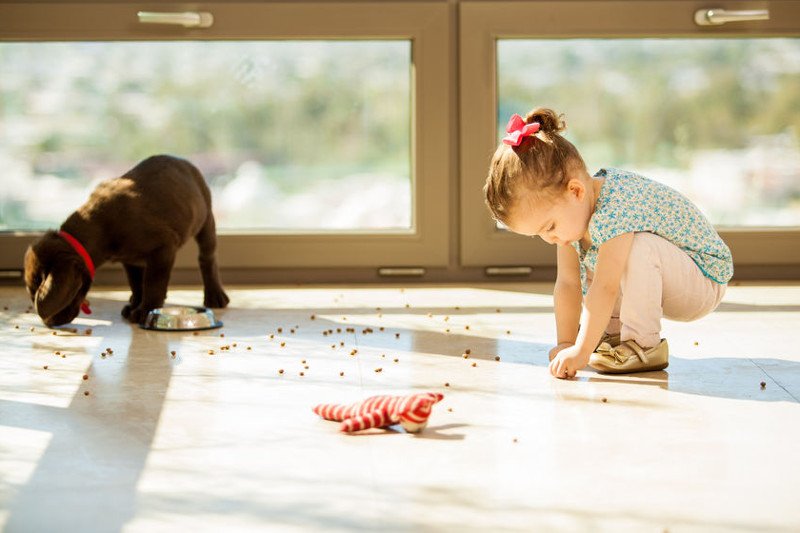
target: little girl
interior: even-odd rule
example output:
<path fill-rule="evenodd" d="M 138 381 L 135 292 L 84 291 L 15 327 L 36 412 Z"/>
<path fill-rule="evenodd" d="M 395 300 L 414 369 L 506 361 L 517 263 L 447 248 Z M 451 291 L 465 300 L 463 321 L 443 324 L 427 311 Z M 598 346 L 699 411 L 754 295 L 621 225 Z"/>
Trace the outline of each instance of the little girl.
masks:
<path fill-rule="evenodd" d="M 574 145 L 560 135 L 566 125 L 552 109 L 538 108 L 524 118 L 514 114 L 507 127 L 507 135 L 494 153 L 483 193 L 493 217 L 517 234 L 540 237 L 557 248 L 557 280 L 553 291 L 558 343 L 550 352 L 550 372 L 557 378 L 572 377 L 588 364 L 602 373 L 625 373 L 658 370 L 668 367 L 668 342 L 660 336 L 662 316 L 675 320 L 690 321 L 703 317 L 718 307 L 733 272 L 732 256 L 728 247 L 698 208 L 676 190 L 631 172 L 606 167 L 590 177 L 582 158 Z M 581 321 L 582 304 L 586 310 Z"/>

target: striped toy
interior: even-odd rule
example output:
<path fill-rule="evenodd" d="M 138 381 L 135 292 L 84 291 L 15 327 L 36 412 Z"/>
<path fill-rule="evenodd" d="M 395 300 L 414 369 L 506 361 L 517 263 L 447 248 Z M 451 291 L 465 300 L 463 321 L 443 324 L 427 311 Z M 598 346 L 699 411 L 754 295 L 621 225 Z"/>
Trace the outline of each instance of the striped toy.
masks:
<path fill-rule="evenodd" d="M 374 396 L 350 405 L 320 404 L 313 408 L 314 412 L 327 420 L 341 421 L 340 430 L 349 433 L 366 429 L 384 427 L 399 423 L 408 432 L 417 433 L 426 427 L 433 405 L 443 399 L 443 395 L 439 393 L 421 393 L 405 396 L 390 396 L 386 395 Z"/>

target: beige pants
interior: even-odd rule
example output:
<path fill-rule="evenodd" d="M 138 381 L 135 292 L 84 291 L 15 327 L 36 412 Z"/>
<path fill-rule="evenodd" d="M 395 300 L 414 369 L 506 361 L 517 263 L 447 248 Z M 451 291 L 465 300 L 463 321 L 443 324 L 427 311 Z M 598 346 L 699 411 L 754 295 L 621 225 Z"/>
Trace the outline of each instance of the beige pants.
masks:
<path fill-rule="evenodd" d="M 621 333 L 621 340 L 633 340 L 643 347 L 652 347 L 660 342 L 661 318 L 687 322 L 701 318 L 716 309 L 724 295 L 727 285 L 721 285 L 705 276 L 692 259 L 679 248 L 662 237 L 646 232 L 635 232 L 626 269 L 622 276 L 620 293 L 606 331 L 611 334 Z M 587 271 L 587 281 L 591 284 L 592 272 Z"/>

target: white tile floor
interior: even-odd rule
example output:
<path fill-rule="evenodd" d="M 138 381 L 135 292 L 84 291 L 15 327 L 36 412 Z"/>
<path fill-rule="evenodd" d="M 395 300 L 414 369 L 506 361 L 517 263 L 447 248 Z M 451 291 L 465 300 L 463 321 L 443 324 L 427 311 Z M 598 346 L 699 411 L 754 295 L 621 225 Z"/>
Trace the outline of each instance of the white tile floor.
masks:
<path fill-rule="evenodd" d="M 93 316 L 76 320 L 76 332 L 46 330 L 31 312 L 23 289 L 0 288 L 0 528 L 10 531 L 472 530 L 569 531 L 800 531 L 800 285 L 731 286 L 720 311 L 696 323 L 664 323 L 672 354 L 667 371 L 614 377 L 583 370 L 574 381 L 555 380 L 547 372 L 547 351 L 554 340 L 550 284 L 487 284 L 468 287 L 340 287 L 230 288 L 231 308 L 219 313 L 226 327 L 200 334 L 148 332 L 123 323 L 118 314 L 128 294 L 121 290 L 93 290 Z M 422 435 L 376 430 L 355 437 L 337 433 L 337 424 L 319 419 L 310 409 L 318 402 L 350 402 L 378 393 L 403 393 L 434 390 L 445 394 Z M 175 289 L 170 294 L 170 304 L 199 304 L 200 291 Z M 330 328 L 344 332 L 323 336 Z"/>

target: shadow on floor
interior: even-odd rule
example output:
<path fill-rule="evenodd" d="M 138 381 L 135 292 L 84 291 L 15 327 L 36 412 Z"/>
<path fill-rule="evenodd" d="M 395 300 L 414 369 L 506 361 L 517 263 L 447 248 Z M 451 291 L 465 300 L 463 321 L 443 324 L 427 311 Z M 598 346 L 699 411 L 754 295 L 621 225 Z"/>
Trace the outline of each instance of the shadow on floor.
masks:
<path fill-rule="evenodd" d="M 103 369 L 93 364 L 87 369 L 88 381 L 75 374 L 80 383 L 68 407 L 64 408 L 9 401 L 0 402 L 4 425 L 51 433 L 49 443 L 29 479 L 10 502 L 6 531 L 121 531 L 127 522 L 136 515 L 137 486 L 151 448 L 173 369 L 168 353 L 169 337 L 148 332 L 133 334 L 127 350 L 124 345 L 120 346 L 119 337 L 129 335 L 124 326 L 116 326 L 115 337 L 107 341 L 115 352 L 103 364 L 125 365 L 121 379 L 103 379 Z M 93 499 L 93 504 L 99 512 L 88 515 L 75 511 L 84 508 L 87 495 Z M 85 488 L 70 492 L 63 489 L 65 485 Z M 148 401 L 139 401 L 145 395 Z"/>

